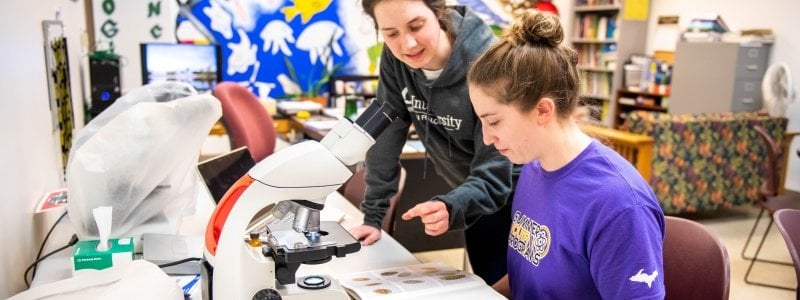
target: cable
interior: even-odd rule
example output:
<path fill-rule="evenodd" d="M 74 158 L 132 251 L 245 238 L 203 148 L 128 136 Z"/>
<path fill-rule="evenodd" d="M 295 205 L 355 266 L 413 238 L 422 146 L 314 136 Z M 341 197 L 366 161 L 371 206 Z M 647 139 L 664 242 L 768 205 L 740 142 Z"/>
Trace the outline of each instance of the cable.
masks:
<path fill-rule="evenodd" d="M 160 268 L 164 268 L 172 266 L 177 265 L 188 262 L 195 261 L 200 261 L 201 259 L 202 258 L 193 257 L 191 258 L 187 258 L 172 262 L 156 265 Z"/>
<path fill-rule="evenodd" d="M 30 288 L 30 284 L 28 280 L 28 273 L 41 261 L 51 256 L 52 255 L 57 253 L 74 245 L 78 242 L 78 238 L 77 235 L 73 234 L 70 240 L 67 245 L 61 247 L 49 253 L 33 262 L 26 270 L 24 274 L 24 280 L 25 282 L 27 287 Z"/>
<path fill-rule="evenodd" d="M 47 241 L 49 238 L 51 234 L 57 225 L 67 214 L 66 210 L 54 223 L 49 230 L 44 239 L 38 251 L 35 261 L 38 261 L 40 258 Z M 34 268 L 32 273 L 31 278 L 35 278 L 38 267 L 38 264 L 36 264 Z"/>

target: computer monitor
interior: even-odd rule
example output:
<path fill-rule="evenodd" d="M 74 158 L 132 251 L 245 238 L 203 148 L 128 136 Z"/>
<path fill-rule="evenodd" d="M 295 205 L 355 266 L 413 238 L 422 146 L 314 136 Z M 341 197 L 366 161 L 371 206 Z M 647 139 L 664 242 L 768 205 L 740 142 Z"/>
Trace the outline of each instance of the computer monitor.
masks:
<path fill-rule="evenodd" d="M 150 43 L 140 43 L 142 79 L 143 84 L 154 82 L 174 80 L 190 83 L 200 92 L 211 91 L 221 79 L 222 60 L 221 51 L 219 45 L 201 44 Z"/>

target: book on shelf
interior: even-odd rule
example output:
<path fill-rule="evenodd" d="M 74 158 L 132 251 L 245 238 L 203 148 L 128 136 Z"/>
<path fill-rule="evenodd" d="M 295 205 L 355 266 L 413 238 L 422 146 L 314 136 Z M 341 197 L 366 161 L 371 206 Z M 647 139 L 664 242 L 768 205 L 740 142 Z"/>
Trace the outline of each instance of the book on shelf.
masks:
<path fill-rule="evenodd" d="M 681 34 L 681 40 L 688 42 L 719 42 L 722 38 L 722 34 L 718 32 L 711 31 L 695 32 L 688 31 Z"/>
<path fill-rule="evenodd" d="M 440 263 L 426 263 L 422 264 L 375 270 L 341 275 L 337 277 L 338 281 L 354 299 L 416 299 L 438 297 L 446 298 L 454 292 L 474 290 L 474 295 L 487 294 L 492 295 L 494 292 L 482 279 L 471 273 L 459 270 Z"/>
<path fill-rule="evenodd" d="M 627 97 L 621 97 L 617 100 L 620 104 L 631 105 L 635 105 L 637 104 L 636 99 Z"/>
<path fill-rule="evenodd" d="M 618 2 L 618 0 L 578 0 L 577 6 L 588 6 L 607 5 L 616 5 Z"/>
<path fill-rule="evenodd" d="M 585 71 L 580 74 L 580 81 L 581 94 L 588 97 L 601 98 L 605 99 L 610 98 L 611 91 L 612 77 L 613 74 L 609 73 L 585 72 Z"/>
<path fill-rule="evenodd" d="M 725 22 L 724 22 L 719 14 L 711 13 L 704 13 L 696 16 L 692 19 L 687 27 L 687 31 L 694 32 L 714 32 L 721 33 L 730 32 L 729 28 Z"/>
<path fill-rule="evenodd" d="M 583 13 L 576 19 L 577 37 L 579 39 L 594 40 L 612 40 L 617 36 L 616 31 L 616 22 L 617 24 L 616 16 L 607 15 L 595 13 Z"/>

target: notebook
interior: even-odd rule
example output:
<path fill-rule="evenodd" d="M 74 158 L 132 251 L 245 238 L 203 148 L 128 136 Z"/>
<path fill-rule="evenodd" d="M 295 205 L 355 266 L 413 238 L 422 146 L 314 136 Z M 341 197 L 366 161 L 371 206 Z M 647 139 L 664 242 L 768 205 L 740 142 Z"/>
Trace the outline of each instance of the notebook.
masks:
<path fill-rule="evenodd" d="M 219 203 L 226 192 L 234 183 L 251 169 L 255 164 L 247 147 L 245 146 L 231 151 L 231 152 L 220 155 L 201 162 L 197 166 L 198 170 L 212 197 L 215 203 Z"/>

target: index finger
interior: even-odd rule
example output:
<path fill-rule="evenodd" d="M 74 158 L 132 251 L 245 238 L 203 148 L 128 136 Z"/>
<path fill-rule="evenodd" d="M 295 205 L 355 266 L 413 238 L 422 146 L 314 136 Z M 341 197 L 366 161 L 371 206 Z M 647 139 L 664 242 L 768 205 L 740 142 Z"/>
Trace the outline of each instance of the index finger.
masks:
<path fill-rule="evenodd" d="M 433 213 L 437 211 L 436 205 L 431 205 L 431 202 L 426 202 L 418 204 L 412 208 L 402 215 L 402 218 L 406 220 L 416 217 L 424 216 Z"/>

